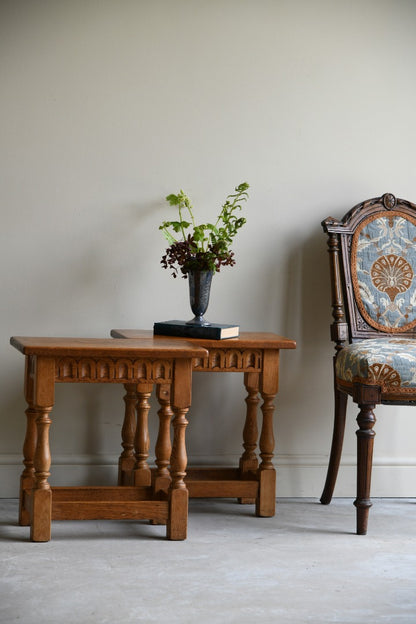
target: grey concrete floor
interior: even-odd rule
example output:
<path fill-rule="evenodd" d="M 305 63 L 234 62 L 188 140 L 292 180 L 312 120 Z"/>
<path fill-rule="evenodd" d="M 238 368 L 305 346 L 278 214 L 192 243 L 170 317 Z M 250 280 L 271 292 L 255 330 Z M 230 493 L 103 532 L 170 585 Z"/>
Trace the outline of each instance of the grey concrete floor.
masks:
<path fill-rule="evenodd" d="M 182 543 L 165 541 L 165 527 L 127 521 L 53 522 L 51 542 L 29 543 L 29 528 L 17 526 L 17 500 L 0 499 L 0 623 L 5 624 L 170 623 L 193 624 L 227 624 L 255 622 L 285 624 L 323 623 L 362 624 L 416 624 L 416 501 L 412 499 L 374 499 L 367 536 L 355 536 L 355 510 L 350 499 L 334 499 L 330 506 L 323 506 L 315 499 L 279 499 L 275 518 L 255 518 L 252 506 L 242 506 L 231 500 L 191 500 L 188 539 Z"/>

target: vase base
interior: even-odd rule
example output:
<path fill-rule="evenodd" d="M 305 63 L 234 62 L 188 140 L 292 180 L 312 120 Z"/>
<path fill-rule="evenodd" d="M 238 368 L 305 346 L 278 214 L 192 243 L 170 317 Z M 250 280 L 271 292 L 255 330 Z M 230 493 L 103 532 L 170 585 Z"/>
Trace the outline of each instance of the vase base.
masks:
<path fill-rule="evenodd" d="M 186 322 L 186 325 L 196 326 L 197 327 L 207 327 L 211 325 L 211 323 L 205 320 L 203 316 L 195 316 L 194 318 Z"/>

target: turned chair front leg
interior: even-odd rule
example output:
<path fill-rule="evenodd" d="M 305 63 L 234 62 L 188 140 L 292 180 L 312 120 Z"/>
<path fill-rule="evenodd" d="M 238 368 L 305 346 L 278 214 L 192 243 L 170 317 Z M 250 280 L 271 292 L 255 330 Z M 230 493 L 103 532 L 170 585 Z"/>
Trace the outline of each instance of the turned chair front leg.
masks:
<path fill-rule="evenodd" d="M 376 419 L 374 414 L 375 404 L 359 404 L 360 411 L 357 418 L 359 428 L 356 432 L 357 438 L 357 497 L 354 503 L 357 509 L 357 534 L 364 535 L 367 533 L 369 510 L 372 505 L 370 496 L 373 450 L 375 433 L 373 429 Z"/>

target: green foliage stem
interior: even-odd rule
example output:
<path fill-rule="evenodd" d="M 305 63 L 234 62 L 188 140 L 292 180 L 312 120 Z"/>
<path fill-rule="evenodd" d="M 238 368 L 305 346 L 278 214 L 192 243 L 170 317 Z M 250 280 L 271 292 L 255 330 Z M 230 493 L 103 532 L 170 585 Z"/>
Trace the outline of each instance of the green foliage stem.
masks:
<path fill-rule="evenodd" d="M 189 270 L 194 269 L 218 271 L 222 265 L 234 265 L 233 253 L 230 248 L 232 242 L 239 229 L 246 223 L 246 218 L 237 216 L 237 211 L 241 211 L 243 202 L 247 201 L 249 184 L 245 182 L 235 188 L 235 193 L 228 195 L 215 224 L 209 223 L 196 225 L 191 201 L 184 191 L 180 190 L 178 194 L 170 194 L 166 198 L 170 205 L 178 208 L 179 221 L 164 221 L 159 227 L 170 246 L 161 260 L 163 268 L 171 268 L 176 278 L 178 266 L 185 278 Z M 187 213 L 188 220 L 183 217 Z"/>

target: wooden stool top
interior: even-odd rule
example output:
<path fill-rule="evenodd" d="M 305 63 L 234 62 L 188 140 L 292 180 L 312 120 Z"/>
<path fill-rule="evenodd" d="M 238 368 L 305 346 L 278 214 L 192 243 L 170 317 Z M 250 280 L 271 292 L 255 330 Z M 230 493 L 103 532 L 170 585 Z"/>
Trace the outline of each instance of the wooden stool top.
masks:
<path fill-rule="evenodd" d="M 171 358 L 178 359 L 183 358 L 206 357 L 208 352 L 197 344 L 192 344 L 184 340 L 177 342 L 170 339 L 150 339 L 134 340 L 103 338 L 36 337 L 25 337 L 15 336 L 10 339 L 10 344 L 25 355 L 33 355 L 51 357 L 79 356 L 110 357 L 144 357 Z"/>
<path fill-rule="evenodd" d="M 169 340 L 169 344 L 176 343 L 178 344 L 186 342 L 195 346 L 198 345 L 207 348 L 219 347 L 226 348 L 244 348 L 273 349 L 296 349 L 296 341 L 271 332 L 241 332 L 239 337 L 219 340 L 196 338 L 168 337 L 156 335 L 154 336 L 152 330 L 130 329 L 111 329 L 111 335 L 116 339 L 126 339 L 130 341 L 136 341 L 140 343 L 144 341 L 152 340 L 157 343 Z"/>

